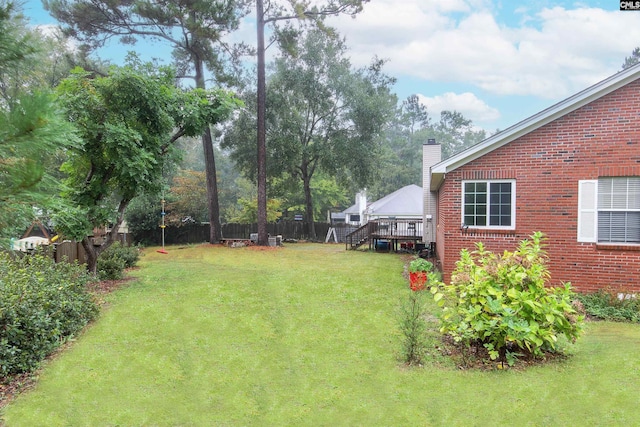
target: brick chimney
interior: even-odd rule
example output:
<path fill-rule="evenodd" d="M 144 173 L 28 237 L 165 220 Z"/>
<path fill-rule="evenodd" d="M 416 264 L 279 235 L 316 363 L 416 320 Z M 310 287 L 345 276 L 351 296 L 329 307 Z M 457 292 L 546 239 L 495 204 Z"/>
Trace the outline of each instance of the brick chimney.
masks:
<path fill-rule="evenodd" d="M 357 210 L 360 217 L 359 225 L 363 225 L 366 223 L 364 215 L 365 215 L 365 211 L 367 207 L 367 196 L 366 189 L 364 189 L 356 194 L 355 202 Z"/>

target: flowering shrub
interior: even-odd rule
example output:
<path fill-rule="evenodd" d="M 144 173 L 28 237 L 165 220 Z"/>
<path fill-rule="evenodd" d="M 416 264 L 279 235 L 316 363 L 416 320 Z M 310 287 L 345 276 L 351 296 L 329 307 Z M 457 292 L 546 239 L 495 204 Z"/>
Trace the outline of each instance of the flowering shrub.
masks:
<path fill-rule="evenodd" d="M 528 240 L 522 241 L 515 252 L 506 252 L 500 257 L 485 249 L 482 243 L 477 243 L 475 251 L 462 250 L 460 258 L 453 273 L 450 286 L 442 284 L 430 287 L 434 299 L 443 310 L 440 316 L 441 332 L 450 336 L 457 342 L 465 346 L 480 345 L 484 347 L 492 360 L 507 361 L 511 366 L 524 351 L 539 357 L 545 352 L 556 352 L 558 336 L 563 335 L 573 342 L 581 335 L 583 317 L 578 315 L 572 305 L 573 293 L 569 284 L 559 287 L 545 287 L 549 274 L 546 265 L 547 256 L 542 247 L 543 233 L 537 232 Z"/>

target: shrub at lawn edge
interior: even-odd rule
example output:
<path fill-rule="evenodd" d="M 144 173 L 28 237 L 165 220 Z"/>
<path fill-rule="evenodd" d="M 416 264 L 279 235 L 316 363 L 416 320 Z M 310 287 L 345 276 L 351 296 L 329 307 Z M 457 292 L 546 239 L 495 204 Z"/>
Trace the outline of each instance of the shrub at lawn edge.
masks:
<path fill-rule="evenodd" d="M 549 275 L 546 265 L 547 257 L 542 247 L 543 233 L 537 232 L 528 240 L 522 241 L 514 252 L 505 251 L 502 256 L 498 256 L 484 248 L 483 243 L 476 243 L 476 250 L 471 252 L 463 248 L 451 277 L 451 284 L 437 284 L 431 287 L 434 299 L 442 309 L 440 316 L 441 332 L 465 348 L 483 347 L 491 360 L 513 365 L 519 357 L 527 354 L 536 357 L 541 357 L 546 353 L 555 353 L 559 351 L 557 344 L 558 338 L 563 335 L 572 343 L 581 335 L 583 319 L 572 306 L 574 295 L 569 284 L 559 287 L 546 287 Z"/>
<path fill-rule="evenodd" d="M 86 324 L 97 316 L 98 308 L 86 288 L 89 277 L 84 266 L 62 262 L 56 264 L 51 257 L 44 254 L 36 254 L 14 259 L 7 253 L 0 253 L 0 376 L 4 377 L 19 373 L 31 371 L 38 367 L 40 362 L 67 339 L 80 331 Z"/>

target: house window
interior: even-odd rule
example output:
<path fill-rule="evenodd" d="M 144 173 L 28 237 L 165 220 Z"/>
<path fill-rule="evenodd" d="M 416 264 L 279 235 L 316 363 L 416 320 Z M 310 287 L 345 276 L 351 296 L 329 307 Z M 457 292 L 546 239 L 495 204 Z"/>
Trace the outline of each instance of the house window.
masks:
<path fill-rule="evenodd" d="M 464 203 L 463 212 L 463 225 L 471 227 L 479 227 L 506 228 L 511 229 L 515 227 L 515 181 L 468 181 L 463 183 L 463 199 Z"/>
<path fill-rule="evenodd" d="M 640 177 L 604 177 L 597 180 L 579 181 L 579 190 L 578 241 L 587 242 L 610 243 L 629 243 L 636 244 L 640 243 Z"/>
<path fill-rule="evenodd" d="M 614 178 L 602 178 L 598 180 L 598 207 L 597 211 L 598 221 L 598 242 L 631 243 L 640 243 L 640 177 L 618 177 Z"/>
<path fill-rule="evenodd" d="M 360 215 L 358 214 L 350 214 L 350 222 L 359 222 L 360 220 Z"/>

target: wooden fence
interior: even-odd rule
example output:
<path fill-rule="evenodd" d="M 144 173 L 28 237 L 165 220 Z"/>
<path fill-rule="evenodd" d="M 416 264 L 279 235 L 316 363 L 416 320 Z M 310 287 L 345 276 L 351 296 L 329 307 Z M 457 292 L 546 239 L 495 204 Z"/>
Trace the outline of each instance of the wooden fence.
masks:
<path fill-rule="evenodd" d="M 320 222 L 315 222 L 316 238 L 310 238 L 306 223 L 294 221 L 282 221 L 281 223 L 267 224 L 267 230 L 270 236 L 280 235 L 285 239 L 292 239 L 301 240 L 306 239 L 324 242 L 331 224 Z M 180 227 L 166 227 L 165 232 L 165 244 L 169 245 L 176 244 L 194 244 L 208 242 L 209 238 L 209 223 L 205 224 L 193 224 Z M 85 251 L 80 242 L 70 241 L 65 241 L 55 245 L 53 256 L 56 262 L 67 261 L 72 262 L 76 260 L 80 263 L 86 263 Z M 241 224 L 231 223 L 222 225 L 222 236 L 229 239 L 248 239 L 252 233 L 257 233 L 257 224 Z M 355 227 L 343 224 L 334 225 L 338 242 L 344 243 L 346 235 L 355 229 Z M 152 236 L 147 236 L 151 244 L 161 245 L 162 239 L 161 230 L 157 229 Z M 133 243 L 130 235 L 119 235 L 119 241 L 125 244 Z M 334 242 L 333 236 L 330 241 Z"/>
<path fill-rule="evenodd" d="M 56 262 L 60 262 L 64 260 L 70 262 L 76 260 L 80 263 L 86 263 L 86 258 L 85 251 L 80 242 L 70 241 L 65 241 L 56 245 L 55 244 L 54 258 Z"/>
<path fill-rule="evenodd" d="M 81 243 L 74 241 L 64 241 L 54 245 L 53 257 L 57 263 L 65 260 L 72 263 L 75 259 L 81 264 L 86 262 L 86 253 Z M 118 234 L 116 242 L 117 241 L 125 245 L 130 245 L 132 242 L 131 235 Z"/>
<path fill-rule="evenodd" d="M 306 223 L 295 221 L 282 221 L 278 223 L 271 223 L 267 225 L 267 233 L 272 236 L 280 235 L 285 239 L 308 240 L 319 241 L 324 242 L 331 224 L 323 222 L 318 222 L 314 223 L 317 236 L 311 237 Z M 174 244 L 183 244 L 208 242 L 210 229 L 208 222 L 203 224 L 191 224 L 178 227 L 167 227 L 165 230 L 165 244 L 169 245 Z M 248 239 L 252 233 L 257 233 L 257 224 L 242 224 L 231 223 L 222 225 L 222 237 L 229 239 Z M 145 236 L 146 240 L 151 244 L 160 245 L 163 237 L 159 228 L 150 235 Z M 349 231 L 343 231 L 344 225 L 336 229 L 339 241 L 344 243 L 344 237 Z"/>
<path fill-rule="evenodd" d="M 310 238 L 306 224 L 295 221 L 283 221 L 279 223 L 268 224 L 267 229 L 270 236 L 281 235 L 283 239 L 310 240 L 324 242 L 329 230 L 333 226 L 329 223 L 315 222 L 316 238 Z M 166 227 L 165 232 L 165 244 L 195 244 L 209 242 L 209 224 L 193 224 L 180 227 Z M 66 261 L 71 262 L 86 263 L 86 257 L 85 250 L 80 242 L 70 241 L 64 241 L 53 245 L 51 252 L 53 257 L 56 262 Z M 257 224 L 238 224 L 232 223 L 222 225 L 222 236 L 229 239 L 248 239 L 252 233 L 257 233 Z M 346 224 L 333 224 L 335 235 L 339 243 L 345 243 L 345 236 L 357 228 Z M 152 236 L 146 236 L 150 244 L 160 245 L 162 241 L 161 229 L 157 229 Z M 118 234 L 118 241 L 127 245 L 135 243 L 130 234 Z M 333 233 L 329 242 L 335 242 Z"/>
<path fill-rule="evenodd" d="M 25 251 L 14 250 L 6 251 L 13 256 L 21 257 L 36 253 L 43 253 L 53 258 L 57 262 L 65 261 L 72 262 L 76 260 L 80 263 L 85 263 L 85 251 L 80 242 L 65 241 L 63 242 L 52 245 L 39 246 Z"/>

